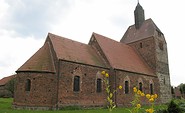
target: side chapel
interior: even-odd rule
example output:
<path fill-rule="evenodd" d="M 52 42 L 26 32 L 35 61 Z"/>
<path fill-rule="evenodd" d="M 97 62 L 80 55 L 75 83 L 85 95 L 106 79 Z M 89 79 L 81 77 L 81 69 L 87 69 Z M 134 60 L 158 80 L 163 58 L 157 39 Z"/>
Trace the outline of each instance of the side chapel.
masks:
<path fill-rule="evenodd" d="M 112 90 L 121 84 L 124 88 L 115 93 L 114 100 L 117 106 L 129 106 L 133 98 L 133 87 L 136 86 L 145 93 L 153 94 L 156 93 L 160 96 L 157 100 L 158 103 L 167 103 L 171 98 L 171 90 L 169 70 L 168 59 L 167 46 L 163 32 L 158 28 L 152 19 L 145 19 L 144 11 L 142 7 L 138 2 L 134 12 L 135 24 L 128 27 L 120 42 L 114 40 L 105 36 L 93 32 L 88 44 L 84 44 L 79 42 L 50 33 L 48 33 L 46 40 L 43 46 L 29 59 L 16 71 L 17 75 L 16 79 L 15 92 L 13 104 L 13 108 L 40 109 L 59 109 L 66 106 L 96 107 L 101 107 L 106 106 L 107 102 L 106 98 L 105 87 L 103 83 L 103 77 L 100 72 L 104 70 L 110 73 L 110 82 Z M 142 100 L 143 104 L 147 104 L 146 100 Z"/>

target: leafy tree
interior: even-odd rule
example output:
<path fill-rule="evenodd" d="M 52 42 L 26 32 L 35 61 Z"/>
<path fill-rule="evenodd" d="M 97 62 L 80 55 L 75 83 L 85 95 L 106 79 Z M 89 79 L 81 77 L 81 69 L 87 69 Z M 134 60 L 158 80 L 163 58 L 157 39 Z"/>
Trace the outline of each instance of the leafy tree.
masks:
<path fill-rule="evenodd" d="M 178 105 L 173 101 L 175 100 L 171 100 L 171 101 L 168 106 L 167 111 L 170 113 L 183 113 L 182 109 L 180 109 L 179 105 Z"/>
<path fill-rule="evenodd" d="M 14 90 L 15 78 L 12 78 L 6 85 L 6 89 L 11 92 L 12 96 L 14 95 Z"/>
<path fill-rule="evenodd" d="M 174 89 L 173 85 L 172 87 L 171 85 L 171 93 L 174 94 L 175 94 Z"/>
<path fill-rule="evenodd" d="M 179 85 L 181 94 L 185 94 L 185 83 L 184 85 L 183 83 Z"/>

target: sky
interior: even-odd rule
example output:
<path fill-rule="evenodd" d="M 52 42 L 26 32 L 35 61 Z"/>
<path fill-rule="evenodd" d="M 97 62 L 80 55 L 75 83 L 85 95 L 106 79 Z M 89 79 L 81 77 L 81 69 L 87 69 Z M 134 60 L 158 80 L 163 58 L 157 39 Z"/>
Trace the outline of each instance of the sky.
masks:
<path fill-rule="evenodd" d="M 22 65 L 43 45 L 46 38 L 48 32 L 74 40 L 80 42 L 87 44 L 93 32 L 106 36 L 119 42 L 129 26 L 134 24 L 134 10 L 137 4 L 137 0 L 0 0 L 0 79 L 7 76 L 14 74 L 17 69 Z M 171 85 L 176 86 L 181 83 L 185 83 L 184 75 L 185 53 L 183 49 L 185 48 L 185 34 L 184 36 L 185 18 L 184 13 L 185 9 L 184 4 L 184 0 L 140 0 L 139 2 L 145 10 L 145 19 L 151 18 L 163 33 L 166 39 L 167 44 L 168 48 L 168 58 L 169 62 Z"/>

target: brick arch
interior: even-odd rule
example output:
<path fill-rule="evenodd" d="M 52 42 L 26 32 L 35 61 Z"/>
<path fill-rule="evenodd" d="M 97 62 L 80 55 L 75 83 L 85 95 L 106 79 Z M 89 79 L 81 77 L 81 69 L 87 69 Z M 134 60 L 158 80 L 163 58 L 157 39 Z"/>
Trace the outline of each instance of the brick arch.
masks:
<path fill-rule="evenodd" d="M 130 79 L 127 75 L 124 79 L 123 86 L 125 95 L 126 93 L 127 95 L 130 91 Z M 126 83 L 127 80 L 128 82 L 128 89 L 125 88 L 127 88 Z M 127 92 L 127 90 L 128 90 L 128 91 Z"/>
<path fill-rule="evenodd" d="M 99 71 L 96 73 L 95 86 L 95 91 L 98 92 L 102 92 L 103 84 L 103 74 L 102 76 L 101 71 Z M 97 87 L 101 87 L 101 89 L 100 89 Z"/>

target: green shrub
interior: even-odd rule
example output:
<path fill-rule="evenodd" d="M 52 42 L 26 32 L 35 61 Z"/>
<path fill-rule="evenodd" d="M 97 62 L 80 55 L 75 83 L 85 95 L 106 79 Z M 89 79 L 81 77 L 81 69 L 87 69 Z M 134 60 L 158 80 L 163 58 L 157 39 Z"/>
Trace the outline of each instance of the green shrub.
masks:
<path fill-rule="evenodd" d="M 170 113 L 183 113 L 182 109 L 180 108 L 178 104 L 173 101 L 175 100 L 171 100 L 171 101 L 168 106 L 167 111 Z"/>

